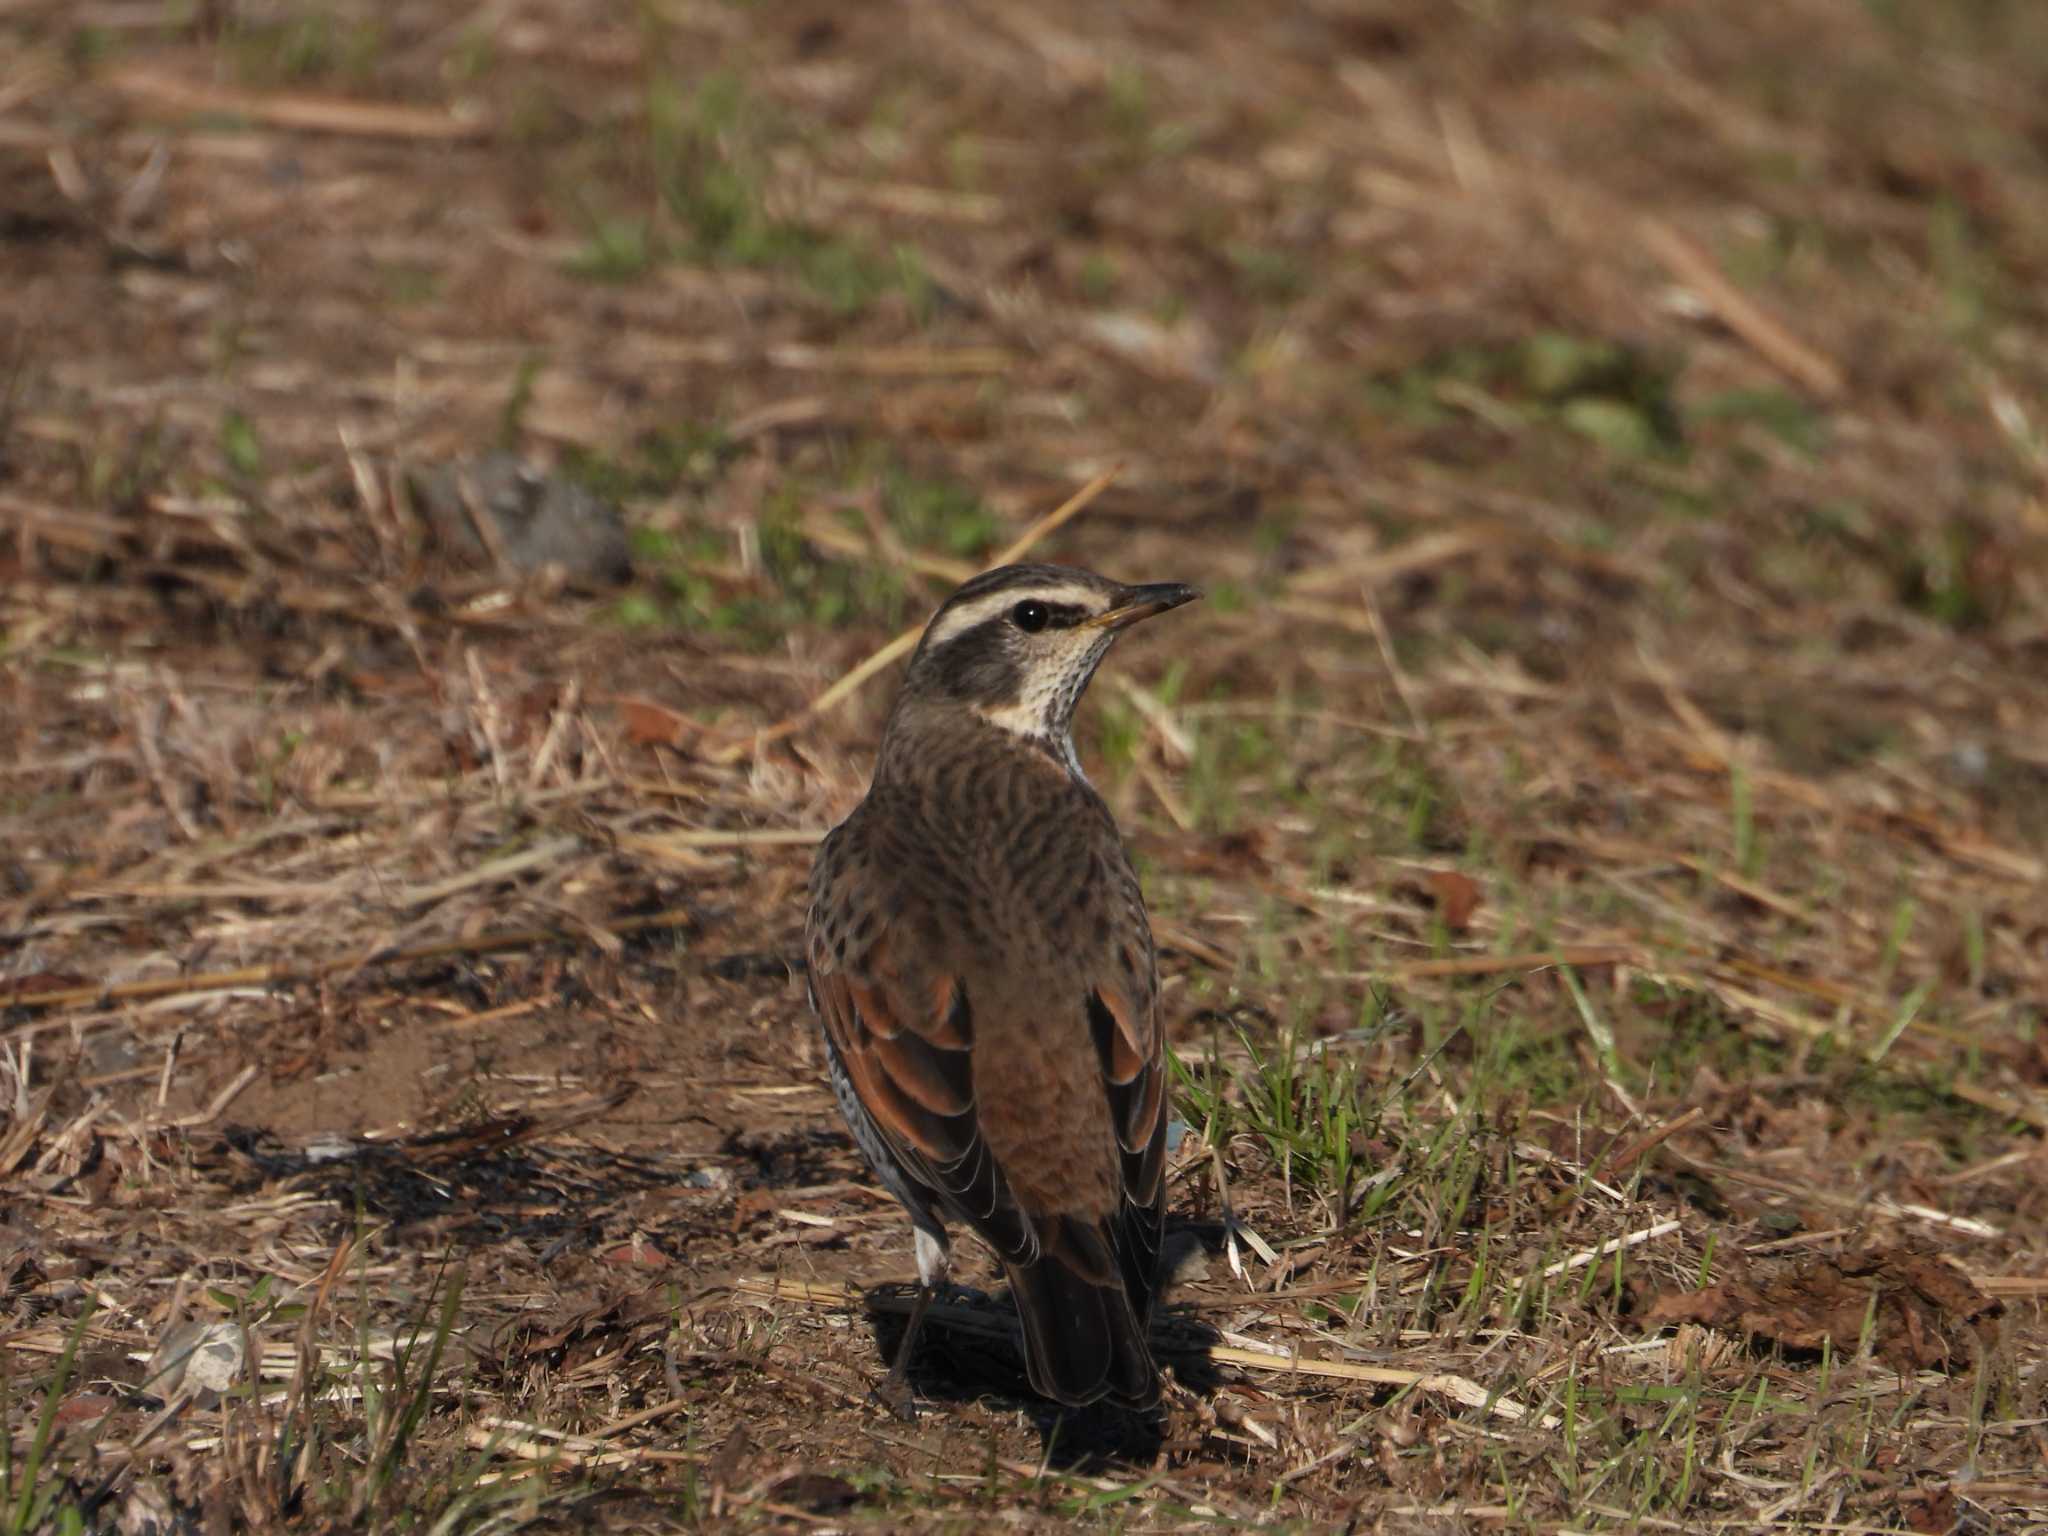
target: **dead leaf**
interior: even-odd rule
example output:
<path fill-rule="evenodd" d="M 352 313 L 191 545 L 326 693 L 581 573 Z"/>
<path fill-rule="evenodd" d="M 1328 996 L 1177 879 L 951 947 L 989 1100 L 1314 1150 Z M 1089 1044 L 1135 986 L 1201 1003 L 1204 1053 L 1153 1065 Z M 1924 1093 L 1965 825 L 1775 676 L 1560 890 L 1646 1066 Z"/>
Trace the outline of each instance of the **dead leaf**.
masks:
<path fill-rule="evenodd" d="M 1900 1497 L 1900 1512 L 1905 1515 L 1910 1530 L 1932 1536 L 1945 1536 L 1957 1527 L 1957 1509 L 1955 1495 L 1951 1489 L 1943 1487 L 1934 1489 L 1909 1491 Z"/>
<path fill-rule="evenodd" d="M 740 1465 L 753 1448 L 745 1423 L 741 1421 L 735 1424 L 718 1449 L 705 1463 L 703 1473 L 706 1482 L 714 1487 L 730 1487 Z"/>
<path fill-rule="evenodd" d="M 776 1502 L 815 1514 L 829 1514 L 850 1508 L 862 1501 L 860 1491 L 851 1483 L 832 1474 L 815 1471 L 800 1471 L 774 1482 L 767 1491 Z"/>
<path fill-rule="evenodd" d="M 633 1267 L 663 1267 L 670 1263 L 669 1257 L 658 1246 L 637 1237 L 634 1241 L 618 1245 L 604 1252 L 599 1261 L 609 1265 Z"/>
<path fill-rule="evenodd" d="M 104 1394 L 76 1394 L 65 1399 L 55 1412 L 54 1423 L 60 1427 L 95 1421 L 116 1410 L 120 1405 L 120 1399 Z"/>
<path fill-rule="evenodd" d="M 753 1190 L 742 1193 L 736 1201 L 732 1219 L 732 1230 L 736 1233 L 744 1230 L 754 1222 L 772 1215 L 782 1202 L 780 1192 L 773 1190 Z"/>
<path fill-rule="evenodd" d="M 615 1308 L 595 1298 L 565 1297 L 553 1320 L 553 1327 L 524 1341 L 518 1350 L 522 1356 L 531 1357 L 548 1354 L 562 1348 L 573 1340 L 605 1327 L 615 1319 Z"/>
<path fill-rule="evenodd" d="M 630 698 L 621 700 L 619 705 L 628 740 L 634 745 L 650 745 L 677 746 L 696 729 L 693 721 L 678 712 L 647 700 Z"/>
<path fill-rule="evenodd" d="M 1838 1353 L 1858 1348 L 1868 1320 L 1874 1354 L 1897 1369 L 1950 1369 L 1972 1357 L 1971 1340 L 1987 1345 L 1995 1340 L 2002 1304 L 1981 1292 L 1967 1276 L 1931 1255 L 1889 1248 L 1848 1255 L 1839 1261 L 1816 1257 L 1762 1280 L 1738 1277 L 1698 1291 L 1661 1293 L 1649 1302 L 1643 1317 L 1652 1327 L 1692 1322 L 1773 1341 L 1789 1349 L 1818 1350 L 1826 1344 Z"/>
<path fill-rule="evenodd" d="M 1264 877 L 1270 874 L 1270 863 L 1267 852 L 1268 837 L 1262 828 L 1251 828 L 1175 846 L 1178 865 L 1190 873 L 1232 878 Z"/>
<path fill-rule="evenodd" d="M 1482 890 L 1479 884 L 1469 876 L 1457 871 L 1434 871 L 1427 877 L 1427 888 L 1448 930 L 1455 933 L 1466 931 L 1482 898 Z"/>

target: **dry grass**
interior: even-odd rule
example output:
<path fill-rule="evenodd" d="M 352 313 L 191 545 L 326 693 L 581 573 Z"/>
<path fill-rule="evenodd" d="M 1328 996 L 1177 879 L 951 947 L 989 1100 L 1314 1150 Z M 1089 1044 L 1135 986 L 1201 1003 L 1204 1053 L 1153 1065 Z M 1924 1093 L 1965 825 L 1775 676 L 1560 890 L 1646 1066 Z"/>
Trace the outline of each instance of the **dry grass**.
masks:
<path fill-rule="evenodd" d="M 1820 1531 L 2048 1530 L 2048 416 L 2048 15 L 2032 4 L 1293 8 L 1251 27 L 1228 6 L 833 7 L 0 2 L 0 687 L 1 1529 L 1050 1528 Z M 838 1128 L 794 977 L 809 844 L 858 797 L 890 680 L 857 669 L 958 578 L 1115 466 L 1040 553 L 1211 592 L 1173 632 L 1136 636 L 1098 686 L 1083 755 L 1133 838 L 1163 935 L 1181 1111 L 1168 1407 L 1151 1421 L 1048 1416 L 1032 1401 L 986 1269 L 939 1309 L 911 1426 L 867 1401 L 900 1313 L 908 1234 Z M 418 474 L 500 445 L 624 504 L 636 572 L 624 587 L 536 571 L 468 490 L 437 512 Z"/>

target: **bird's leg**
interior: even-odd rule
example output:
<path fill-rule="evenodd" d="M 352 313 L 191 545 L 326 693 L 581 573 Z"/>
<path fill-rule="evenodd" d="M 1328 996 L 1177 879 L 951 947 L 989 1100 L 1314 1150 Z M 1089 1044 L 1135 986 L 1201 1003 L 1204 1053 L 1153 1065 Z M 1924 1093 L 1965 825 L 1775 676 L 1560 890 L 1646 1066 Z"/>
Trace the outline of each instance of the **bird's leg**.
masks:
<path fill-rule="evenodd" d="M 900 1417 L 910 1419 L 915 1417 L 913 1398 L 907 1383 L 907 1372 L 921 1328 L 924 1315 L 934 1294 L 933 1287 L 920 1284 L 890 1372 L 876 1394 L 882 1402 Z"/>
<path fill-rule="evenodd" d="M 944 1284 L 949 1268 L 949 1256 L 943 1235 L 933 1235 L 920 1225 L 915 1228 L 915 1243 L 920 1283 L 889 1375 L 876 1393 L 881 1402 L 900 1417 L 910 1419 L 915 1417 L 913 1398 L 907 1383 L 907 1371 L 917 1343 L 926 1311 L 939 1287 Z"/>

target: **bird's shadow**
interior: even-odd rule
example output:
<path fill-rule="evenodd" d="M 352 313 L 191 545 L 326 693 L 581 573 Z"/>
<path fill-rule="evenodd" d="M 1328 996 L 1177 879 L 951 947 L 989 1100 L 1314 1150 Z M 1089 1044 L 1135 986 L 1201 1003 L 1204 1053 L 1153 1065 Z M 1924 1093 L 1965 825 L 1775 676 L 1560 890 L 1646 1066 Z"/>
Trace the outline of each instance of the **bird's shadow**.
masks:
<path fill-rule="evenodd" d="M 1070 1409 L 1036 1396 L 1026 1374 L 1015 1305 L 1007 1287 L 992 1295 L 952 1285 L 941 1292 L 929 1308 L 906 1378 L 915 1400 L 928 1405 L 964 1404 L 993 1396 L 1019 1401 L 1041 1439 L 1043 1461 L 1050 1469 L 1090 1474 L 1152 1466 L 1167 1441 L 1167 1414 L 1161 1405 L 1134 1410 L 1106 1403 Z M 1222 1383 L 1209 1353 L 1221 1336 L 1190 1309 L 1169 1304 L 1158 1309 L 1150 1330 L 1154 1353 L 1180 1386 L 1205 1397 Z M 869 1289 L 863 1298 L 883 1367 L 894 1363 L 917 1287 L 894 1282 Z"/>
<path fill-rule="evenodd" d="M 584 1251 L 604 1241 L 607 1212 L 634 1198 L 670 1195 L 704 1175 L 692 1160 L 651 1157 L 550 1137 L 546 1123 L 505 1115 L 471 1126 L 378 1142 L 337 1136 L 307 1149 L 262 1128 L 227 1125 L 218 1136 L 229 1189 L 248 1192 L 288 1183 L 330 1202 L 339 1210 L 390 1221 L 397 1231 L 429 1232 L 461 1249 L 484 1249 L 515 1239 L 534 1245 L 544 1265 L 560 1253 Z M 672 1200 L 645 1206 L 634 1228 L 669 1253 L 723 1235 L 727 1222 L 704 1201 Z"/>

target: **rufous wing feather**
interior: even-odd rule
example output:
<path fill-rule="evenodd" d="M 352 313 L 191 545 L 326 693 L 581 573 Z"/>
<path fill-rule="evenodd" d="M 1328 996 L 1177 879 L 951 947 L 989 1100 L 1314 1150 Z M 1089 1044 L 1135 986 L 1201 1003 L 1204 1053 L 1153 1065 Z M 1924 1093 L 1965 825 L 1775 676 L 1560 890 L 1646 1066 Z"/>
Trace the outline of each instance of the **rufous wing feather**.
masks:
<path fill-rule="evenodd" d="M 1104 984 L 1089 993 L 1088 1010 L 1120 1150 L 1124 1202 L 1116 1222 L 1117 1248 L 1132 1306 L 1141 1324 L 1148 1316 L 1154 1290 L 1163 1225 L 1166 1110 L 1165 1071 L 1154 1006 L 1149 998 L 1142 1006 L 1119 987 Z"/>
<path fill-rule="evenodd" d="M 816 945 L 811 949 L 812 986 L 823 1025 L 875 1127 L 909 1173 L 935 1193 L 953 1218 L 969 1223 L 1008 1263 L 1036 1259 L 1038 1239 L 980 1134 L 972 1085 L 973 1024 L 966 992 L 952 977 L 914 985 L 893 970 L 885 936 L 854 964 L 842 969 L 829 964 Z"/>

